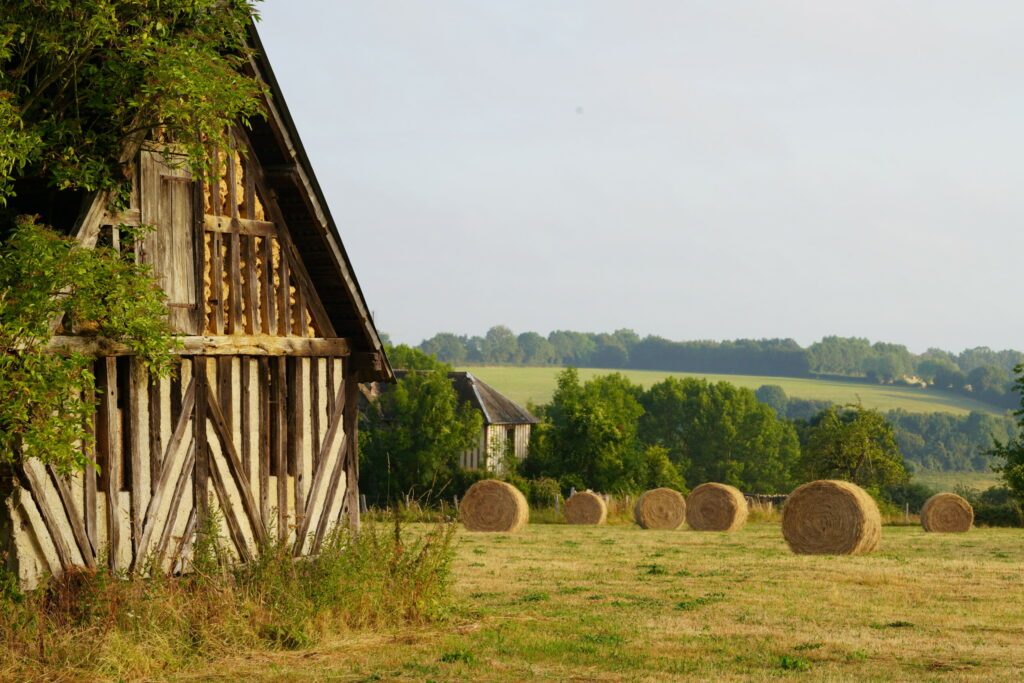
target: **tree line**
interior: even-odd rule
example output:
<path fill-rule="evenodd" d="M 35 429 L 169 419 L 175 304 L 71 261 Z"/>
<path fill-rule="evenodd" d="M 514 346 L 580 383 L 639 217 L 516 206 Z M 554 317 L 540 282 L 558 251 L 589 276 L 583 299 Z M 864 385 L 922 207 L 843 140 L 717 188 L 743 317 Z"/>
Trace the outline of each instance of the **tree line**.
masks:
<path fill-rule="evenodd" d="M 557 330 L 545 336 L 535 332 L 516 334 L 505 325 L 492 326 L 484 336 L 458 335 L 446 332 L 437 334 L 418 345 L 421 350 L 451 364 L 545 365 L 801 377 L 824 376 L 870 382 L 931 387 L 971 396 L 1002 408 L 1012 408 L 1016 401 L 1012 385 L 1013 368 L 1024 361 L 1024 353 L 1013 350 L 996 351 L 986 347 L 967 349 L 958 354 L 935 348 L 916 355 L 902 345 L 851 337 L 827 336 L 805 348 L 792 339 L 745 339 L 721 341 L 674 341 L 656 336 L 642 337 L 626 328 L 608 334 Z"/>
<path fill-rule="evenodd" d="M 916 469 L 939 471 L 987 471 L 992 463 L 986 452 L 992 447 L 993 439 L 1006 442 L 1015 432 L 1015 421 L 1011 414 L 995 415 L 973 411 L 966 415 L 956 415 L 945 413 L 913 413 L 900 409 L 884 412 L 885 419 L 892 425 L 902 454 L 906 462 Z M 778 416 L 798 422 L 807 422 L 832 406 L 831 402 L 787 397 L 783 388 L 777 385 L 763 385 L 754 392 L 758 400 L 770 406 Z"/>

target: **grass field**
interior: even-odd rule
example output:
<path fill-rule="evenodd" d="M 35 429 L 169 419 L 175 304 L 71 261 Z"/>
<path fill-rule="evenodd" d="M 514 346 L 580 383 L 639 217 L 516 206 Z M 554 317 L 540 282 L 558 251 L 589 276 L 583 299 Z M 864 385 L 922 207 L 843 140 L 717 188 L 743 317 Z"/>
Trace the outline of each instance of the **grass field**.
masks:
<path fill-rule="evenodd" d="M 937 491 L 952 491 L 961 486 L 973 489 L 982 490 L 1004 483 L 999 474 L 992 472 L 943 472 L 922 471 L 914 473 L 913 480 L 924 484 Z"/>
<path fill-rule="evenodd" d="M 724 381 L 752 389 L 768 384 L 780 385 L 789 397 L 812 400 L 825 400 L 840 404 L 856 403 L 860 399 L 865 406 L 885 411 L 901 408 L 911 412 L 943 412 L 961 415 L 974 411 L 999 414 L 998 410 L 985 403 L 951 393 L 907 387 L 889 386 L 811 379 L 739 375 L 723 375 L 658 371 L 614 370 L 583 368 L 579 370 L 582 380 L 613 372 L 621 372 L 633 381 L 646 387 L 668 376 L 683 377 L 700 377 L 713 381 Z M 556 376 L 563 368 L 550 367 L 467 366 L 458 369 L 468 370 L 514 400 L 524 405 L 530 401 L 536 404 L 548 403 L 556 386 Z"/>
<path fill-rule="evenodd" d="M 634 526 L 578 527 L 534 524 L 518 535 L 460 534 L 454 570 L 459 607 L 447 625 L 336 638 L 312 650 L 290 653 L 241 653 L 210 668 L 194 671 L 186 679 L 494 681 L 549 680 L 657 681 L 676 680 L 943 680 L 1010 681 L 1024 677 L 1024 530 L 980 529 L 965 535 L 926 534 L 917 527 L 885 527 L 880 551 L 861 557 L 793 556 L 784 545 L 778 524 L 761 522 L 734 534 L 643 531 Z"/>

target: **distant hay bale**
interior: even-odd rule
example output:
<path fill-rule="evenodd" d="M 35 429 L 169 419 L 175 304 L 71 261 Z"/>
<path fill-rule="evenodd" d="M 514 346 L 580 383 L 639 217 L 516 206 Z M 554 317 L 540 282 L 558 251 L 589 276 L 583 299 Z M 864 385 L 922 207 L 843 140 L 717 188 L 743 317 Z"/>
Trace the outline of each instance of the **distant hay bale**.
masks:
<path fill-rule="evenodd" d="M 799 554 L 860 554 L 870 552 L 877 547 L 881 534 L 881 517 L 876 503 L 863 489 L 849 482 L 833 480 L 821 480 L 805 484 L 792 491 L 782 510 L 782 528 L 784 537 L 792 551 Z"/>
<path fill-rule="evenodd" d="M 687 498 L 686 509 L 686 521 L 691 528 L 698 531 L 734 531 L 743 527 L 747 521 L 749 509 L 746 499 L 740 491 L 733 486 L 717 483 L 705 483 L 695 488 Z"/>
<path fill-rule="evenodd" d="M 607 506 L 605 500 L 599 495 L 590 491 L 576 493 L 565 502 L 564 509 L 565 517 L 569 524 L 596 525 L 604 524 L 607 518 Z"/>
<path fill-rule="evenodd" d="M 645 529 L 672 530 L 678 529 L 686 519 L 687 505 L 683 495 L 671 488 L 656 488 L 646 492 L 639 497 L 634 508 L 634 517 L 637 524 Z"/>
<path fill-rule="evenodd" d="M 459 505 L 460 519 L 468 531 L 495 532 L 515 532 L 521 530 L 527 523 L 529 515 L 529 507 L 523 494 L 515 487 L 505 482 L 491 479 L 478 481 L 469 488 Z"/>
<path fill-rule="evenodd" d="M 922 508 L 920 517 L 923 528 L 927 532 L 968 532 L 972 526 L 974 518 L 973 508 L 969 502 L 960 496 L 952 493 L 939 493 L 929 498 Z"/>

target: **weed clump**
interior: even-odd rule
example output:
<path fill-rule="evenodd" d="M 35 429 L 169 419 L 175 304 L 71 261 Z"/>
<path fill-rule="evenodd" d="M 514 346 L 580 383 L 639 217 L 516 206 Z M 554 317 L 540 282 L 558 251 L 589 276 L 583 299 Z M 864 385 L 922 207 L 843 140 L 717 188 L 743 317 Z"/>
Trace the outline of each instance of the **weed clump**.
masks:
<path fill-rule="evenodd" d="M 245 649 L 299 649 L 311 646 L 328 633 L 426 623 L 445 619 L 451 611 L 450 588 L 454 525 L 444 523 L 423 534 L 410 535 L 396 522 L 393 530 L 369 523 L 358 533 L 342 527 L 327 536 L 317 557 L 295 558 L 292 543 L 276 543 L 263 547 L 257 559 L 242 565 L 233 564 L 221 544 L 214 522 L 196 536 L 188 573 L 174 577 L 152 569 L 148 578 L 113 576 L 104 571 L 71 571 L 28 594 L 13 594 L 0 600 L 0 672 L 13 679 L 47 679 L 54 675 L 88 678 L 135 678 L 162 675 Z"/>

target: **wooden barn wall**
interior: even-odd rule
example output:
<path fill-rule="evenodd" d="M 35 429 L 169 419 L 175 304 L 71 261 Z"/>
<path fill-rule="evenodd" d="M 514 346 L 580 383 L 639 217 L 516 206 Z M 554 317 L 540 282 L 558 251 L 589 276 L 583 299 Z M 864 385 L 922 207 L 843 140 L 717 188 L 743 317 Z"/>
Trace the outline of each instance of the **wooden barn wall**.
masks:
<path fill-rule="evenodd" d="M 70 566 L 106 566 L 115 571 L 147 572 L 152 565 L 174 572 L 186 567 L 201 517 L 213 510 L 222 543 L 237 560 L 252 559 L 267 540 L 288 543 L 296 555 L 316 552 L 331 529 L 358 512 L 350 482 L 355 481 L 355 381 L 346 381 L 345 359 L 332 358 L 226 356 L 184 358 L 176 377 L 152 382 L 136 359 L 128 357 L 99 359 L 96 366 L 101 392 L 95 423 L 99 472 L 90 467 L 83 473 L 62 477 L 37 461 L 30 461 L 18 472 L 6 502 L 15 566 L 22 583 L 31 587 L 42 574 L 59 574 Z"/>
<path fill-rule="evenodd" d="M 531 429 L 531 424 L 495 424 L 484 426 L 481 432 L 479 442 L 475 447 L 460 454 L 460 466 L 465 469 L 487 469 L 491 471 L 496 471 L 500 468 L 501 460 L 509 443 L 508 430 L 513 430 L 514 438 L 513 452 L 518 460 L 524 459 L 528 454 Z"/>

